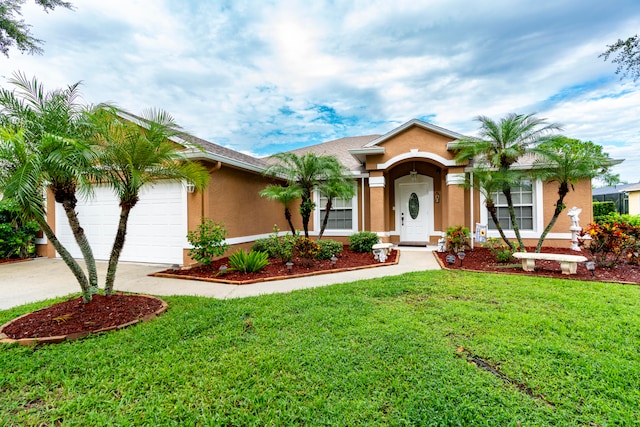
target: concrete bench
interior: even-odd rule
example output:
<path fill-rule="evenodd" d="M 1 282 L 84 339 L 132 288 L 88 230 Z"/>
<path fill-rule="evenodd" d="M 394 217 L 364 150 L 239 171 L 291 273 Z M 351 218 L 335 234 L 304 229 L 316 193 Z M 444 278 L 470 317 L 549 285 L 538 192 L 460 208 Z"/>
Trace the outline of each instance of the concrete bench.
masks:
<path fill-rule="evenodd" d="M 535 271 L 535 260 L 548 260 L 560 262 L 562 274 L 576 274 L 577 268 L 577 263 L 582 262 L 586 262 L 587 258 L 585 256 L 561 254 L 541 253 L 515 252 L 512 257 L 522 260 L 522 267 L 524 271 Z"/>
<path fill-rule="evenodd" d="M 375 259 L 381 262 L 385 262 L 392 250 L 394 245 L 391 243 L 380 243 L 372 245 L 372 250 Z"/>

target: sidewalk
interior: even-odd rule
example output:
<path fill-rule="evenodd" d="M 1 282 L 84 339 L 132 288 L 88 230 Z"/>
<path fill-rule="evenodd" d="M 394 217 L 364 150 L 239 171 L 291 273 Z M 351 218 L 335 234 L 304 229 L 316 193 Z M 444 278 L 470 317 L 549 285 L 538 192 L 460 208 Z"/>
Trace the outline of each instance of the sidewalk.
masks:
<path fill-rule="evenodd" d="M 238 298 L 276 293 L 286 293 L 294 290 L 325 286 L 333 284 L 402 274 L 407 272 L 440 269 L 431 248 L 422 248 L 400 247 L 400 262 L 395 265 L 335 273 L 244 285 L 233 285 L 177 279 L 149 277 L 148 274 L 166 269 L 168 265 L 160 265 L 121 263 L 118 268 L 115 284 L 115 290 L 164 296 L 173 295 L 189 295 L 211 297 L 219 299 Z M 79 287 L 74 277 L 62 260 L 58 259 L 39 258 L 31 261 L 0 265 L 0 310 L 35 301 L 62 296 L 79 292 Z M 98 262 L 98 274 L 102 285 L 107 267 L 106 262 Z"/>

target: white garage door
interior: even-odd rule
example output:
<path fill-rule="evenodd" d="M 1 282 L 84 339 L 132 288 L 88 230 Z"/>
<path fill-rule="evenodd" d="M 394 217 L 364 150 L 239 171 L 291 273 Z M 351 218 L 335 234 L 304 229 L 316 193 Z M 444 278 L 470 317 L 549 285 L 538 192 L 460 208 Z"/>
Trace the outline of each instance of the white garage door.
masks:
<path fill-rule="evenodd" d="M 183 248 L 187 247 L 187 192 L 181 183 L 162 182 L 143 187 L 139 201 L 130 213 L 125 245 L 120 257 L 120 261 L 183 264 Z M 116 233 L 120 210 L 117 200 L 112 190 L 103 186 L 95 187 L 95 194 L 87 201 L 79 197 L 77 208 L 80 224 L 84 229 L 97 260 L 108 260 Z M 56 204 L 56 235 L 75 258 L 83 258 L 73 237 L 64 212 L 60 204 Z"/>

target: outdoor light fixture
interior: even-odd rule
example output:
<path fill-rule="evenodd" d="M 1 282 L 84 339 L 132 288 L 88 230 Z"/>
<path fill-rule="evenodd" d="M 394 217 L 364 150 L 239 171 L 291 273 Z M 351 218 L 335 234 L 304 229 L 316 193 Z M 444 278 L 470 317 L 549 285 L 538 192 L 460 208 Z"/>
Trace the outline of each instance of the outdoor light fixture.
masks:
<path fill-rule="evenodd" d="M 294 266 L 293 262 L 290 261 L 285 264 L 287 268 L 287 272 L 290 273 L 292 270 L 293 264 Z"/>
<path fill-rule="evenodd" d="M 228 269 L 229 268 L 225 265 L 221 265 L 219 268 L 219 273 L 223 276 L 225 275 Z"/>
<path fill-rule="evenodd" d="M 593 261 L 589 261 L 585 263 L 587 270 L 591 272 L 592 276 L 595 276 L 595 262 Z"/>
<path fill-rule="evenodd" d="M 452 254 L 448 254 L 445 259 L 446 259 L 447 264 L 451 266 L 452 265 L 455 263 L 456 257 Z"/>
<path fill-rule="evenodd" d="M 463 259 L 465 258 L 466 254 L 464 251 L 461 251 L 457 253 L 457 255 L 460 261 L 460 266 L 462 266 Z"/>
<path fill-rule="evenodd" d="M 192 183 L 187 183 L 186 188 L 188 193 L 194 193 L 195 189 L 195 185 Z"/>
<path fill-rule="evenodd" d="M 330 258 L 331 263 L 331 267 L 335 267 L 336 264 L 338 259 L 335 255 L 331 255 L 333 256 Z"/>

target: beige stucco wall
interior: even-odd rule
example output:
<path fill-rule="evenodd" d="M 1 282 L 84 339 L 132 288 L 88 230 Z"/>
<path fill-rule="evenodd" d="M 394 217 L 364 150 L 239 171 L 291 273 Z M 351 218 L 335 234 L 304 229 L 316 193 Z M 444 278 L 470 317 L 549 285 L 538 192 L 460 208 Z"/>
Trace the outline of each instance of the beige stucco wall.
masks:
<path fill-rule="evenodd" d="M 628 193 L 628 198 L 629 214 L 632 215 L 640 215 L 640 190 L 636 191 L 632 191 Z"/>

